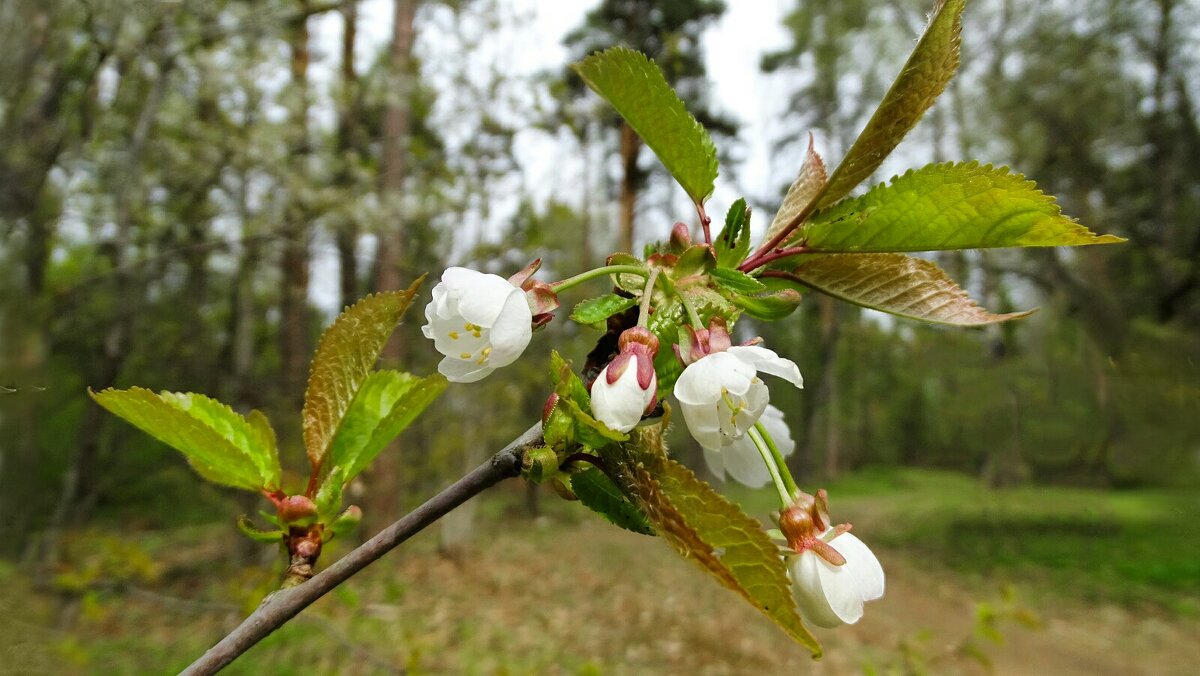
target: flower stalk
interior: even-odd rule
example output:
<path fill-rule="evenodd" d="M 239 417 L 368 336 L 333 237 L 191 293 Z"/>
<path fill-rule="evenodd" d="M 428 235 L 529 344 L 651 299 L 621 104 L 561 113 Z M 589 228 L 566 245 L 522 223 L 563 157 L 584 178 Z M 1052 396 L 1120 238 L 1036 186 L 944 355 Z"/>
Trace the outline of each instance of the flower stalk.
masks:
<path fill-rule="evenodd" d="M 649 275 L 645 267 L 634 265 L 609 265 L 587 271 L 560 281 L 549 284 L 555 292 L 560 292 L 595 278 L 618 274 L 634 274 L 644 276 Z"/>

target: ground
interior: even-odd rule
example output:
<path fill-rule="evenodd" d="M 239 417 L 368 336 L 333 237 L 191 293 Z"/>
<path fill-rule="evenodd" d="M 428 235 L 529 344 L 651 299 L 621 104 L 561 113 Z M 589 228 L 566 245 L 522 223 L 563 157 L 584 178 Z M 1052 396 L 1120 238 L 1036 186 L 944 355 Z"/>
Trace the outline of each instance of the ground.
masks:
<path fill-rule="evenodd" d="M 703 674 L 921 674 L 1186 674 L 1200 659 L 1200 558 L 1196 553 L 1200 502 L 1194 494 L 1031 489 L 987 493 L 966 477 L 928 472 L 863 473 L 832 485 L 834 517 L 854 521 L 856 532 L 876 549 L 888 575 L 888 591 L 857 626 L 817 631 L 827 656 L 817 663 L 750 607 L 671 551 L 663 541 L 617 530 L 574 506 L 545 495 L 543 516 L 532 520 L 523 513 L 520 486 L 501 489 L 481 505 L 470 545 L 439 553 L 436 533 L 424 534 L 327 597 L 233 665 L 228 673 Z M 103 563 L 84 561 L 48 585 L 53 591 L 33 592 L 27 577 L 12 566 L 0 572 L 0 629 L 6 637 L 0 667 L 4 673 L 173 673 L 191 661 L 250 609 L 273 578 L 268 566 L 223 565 L 234 542 L 225 523 L 186 531 L 140 535 L 133 550 L 109 534 L 89 536 L 110 550 Z M 758 508 L 761 496 L 734 492 L 749 507 Z M 180 541 L 201 543 L 181 550 Z"/>

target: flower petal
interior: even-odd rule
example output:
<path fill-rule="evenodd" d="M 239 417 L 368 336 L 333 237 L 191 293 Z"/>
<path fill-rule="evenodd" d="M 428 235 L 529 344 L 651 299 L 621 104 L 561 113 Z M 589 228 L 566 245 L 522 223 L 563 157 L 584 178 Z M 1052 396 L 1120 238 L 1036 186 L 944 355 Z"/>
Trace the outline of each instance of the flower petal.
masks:
<path fill-rule="evenodd" d="M 725 444 L 725 438 L 720 431 L 720 418 L 723 409 L 727 412 L 729 408 L 720 403 L 714 403 L 695 405 L 681 402 L 680 406 L 687 426 L 692 435 L 702 447 L 719 448 Z"/>
<path fill-rule="evenodd" d="M 834 611 L 826 595 L 822 569 L 831 566 L 809 549 L 794 557 L 791 563 L 789 571 L 791 575 L 793 595 L 802 618 L 815 625 L 828 628 L 834 628 L 844 623 L 843 619 Z"/>
<path fill-rule="evenodd" d="M 755 345 L 756 346 L 732 346 L 727 352 L 735 356 L 739 359 L 752 366 L 758 371 L 780 377 L 790 382 L 797 387 L 803 388 L 803 379 L 796 364 L 790 360 L 780 357 L 772 350 Z"/>
<path fill-rule="evenodd" d="M 854 576 L 858 590 L 863 601 L 872 601 L 883 596 L 885 589 L 885 577 L 881 564 L 873 553 L 861 540 L 851 533 L 847 532 L 837 536 L 828 542 L 846 559 L 845 567 Z"/>
<path fill-rule="evenodd" d="M 468 322 L 487 328 L 492 328 L 504 308 L 509 296 L 515 289 L 525 303 L 523 292 L 501 277 L 460 267 L 450 267 L 443 273 L 442 280 L 447 286 L 450 296 L 457 299 L 457 312 Z"/>
<path fill-rule="evenodd" d="M 496 369 L 491 365 L 481 365 L 474 361 L 459 359 L 447 356 L 438 364 L 438 371 L 450 381 L 458 383 L 469 383 L 479 381 Z"/>
<path fill-rule="evenodd" d="M 738 482 L 749 487 L 758 488 L 766 485 L 771 482 L 771 476 L 751 436 L 747 434 L 721 449 L 720 453 L 723 459 L 724 469 Z"/>
<path fill-rule="evenodd" d="M 496 367 L 506 366 L 514 361 L 524 352 L 532 337 L 532 315 L 524 295 L 521 291 L 510 286 L 511 291 L 504 301 L 500 311 L 489 333 L 490 342 L 493 349 L 489 359 L 489 364 Z"/>
<path fill-rule="evenodd" d="M 705 446 L 703 450 L 704 459 L 709 470 L 718 479 L 724 481 L 726 477 L 726 473 L 724 467 L 724 456 L 722 451 L 712 449 Z"/>
<path fill-rule="evenodd" d="M 858 579 L 847 564 L 835 566 L 809 552 L 805 552 L 817 558 L 817 572 L 820 579 L 820 586 L 830 609 L 843 623 L 854 624 L 862 617 L 864 600 Z"/>
<path fill-rule="evenodd" d="M 609 364 L 594 381 L 591 393 L 592 410 L 597 419 L 611 429 L 622 432 L 629 432 L 640 422 L 644 410 L 653 394 L 653 390 L 647 391 L 639 387 L 637 372 L 635 368 L 627 368 L 612 385 L 607 383 L 607 371 L 613 365 Z"/>

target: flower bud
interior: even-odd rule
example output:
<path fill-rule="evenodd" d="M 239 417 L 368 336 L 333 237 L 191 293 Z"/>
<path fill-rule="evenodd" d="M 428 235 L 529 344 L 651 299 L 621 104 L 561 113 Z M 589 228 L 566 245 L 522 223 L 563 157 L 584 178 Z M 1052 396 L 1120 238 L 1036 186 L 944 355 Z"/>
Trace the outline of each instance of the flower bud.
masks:
<path fill-rule="evenodd" d="M 316 521 L 318 511 L 314 502 L 306 496 L 300 495 L 294 495 L 283 499 L 278 505 L 278 515 L 281 522 L 288 525 L 310 525 Z"/>
<path fill-rule="evenodd" d="M 635 427 L 646 413 L 654 409 L 656 402 L 657 381 L 653 361 L 659 346 L 657 338 L 648 330 L 642 327 L 634 327 L 623 332 L 618 340 L 619 354 L 598 375 L 591 389 L 593 415 L 610 429 L 626 433 Z"/>
<path fill-rule="evenodd" d="M 690 326 L 681 327 L 683 334 L 679 343 L 673 346 L 677 356 L 682 363 L 687 366 L 710 354 L 727 350 L 732 346 L 731 338 L 723 317 L 712 317 L 708 329 L 695 329 Z"/>
<path fill-rule="evenodd" d="M 681 222 L 676 222 L 672 229 L 669 241 L 669 245 L 672 251 L 681 252 L 689 248 L 692 244 L 690 230 L 687 225 Z"/>

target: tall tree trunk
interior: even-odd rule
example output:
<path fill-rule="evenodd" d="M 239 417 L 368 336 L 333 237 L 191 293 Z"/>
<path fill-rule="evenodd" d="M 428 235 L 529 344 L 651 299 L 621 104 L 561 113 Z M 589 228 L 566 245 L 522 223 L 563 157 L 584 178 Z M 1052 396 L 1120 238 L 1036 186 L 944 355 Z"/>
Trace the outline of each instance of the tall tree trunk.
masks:
<path fill-rule="evenodd" d="M 821 294 L 817 300 L 820 314 L 820 344 L 819 379 L 810 404 L 812 412 L 805 429 L 805 441 L 808 455 L 815 456 L 818 439 L 822 445 L 823 471 L 827 477 L 835 476 L 840 469 L 840 438 L 837 426 L 836 404 L 838 396 L 837 371 L 837 356 L 840 337 L 840 309 L 837 301 Z"/>
<path fill-rule="evenodd" d="M 341 70 L 343 98 L 339 111 L 338 131 L 337 135 L 339 160 L 343 165 L 340 178 L 341 187 L 347 191 L 353 190 L 355 181 L 354 167 L 359 159 L 360 114 L 358 77 L 355 65 L 355 52 L 357 32 L 358 0 L 349 0 L 342 8 L 344 26 L 341 53 Z M 339 261 L 341 306 L 347 307 L 355 302 L 359 295 L 359 273 L 356 255 L 359 230 L 357 219 L 352 215 L 347 214 L 342 216 L 337 226 L 336 239 Z"/>
<path fill-rule="evenodd" d="M 284 400 L 292 407 L 298 407 L 302 399 L 309 355 L 307 297 L 309 278 L 308 239 L 309 235 L 308 212 L 301 189 L 290 194 L 285 211 L 283 231 L 283 250 L 280 263 L 282 276 L 281 323 L 279 332 Z M 291 25 L 290 45 L 290 70 L 293 101 L 289 175 L 292 182 L 302 184 L 307 172 L 307 159 L 309 144 L 307 121 L 308 107 L 308 66 L 310 62 L 307 0 L 302 0 L 302 14 Z"/>
<path fill-rule="evenodd" d="M 407 173 L 406 159 L 410 127 L 410 105 L 413 88 L 411 66 L 411 58 L 415 32 L 414 23 L 417 0 L 394 0 L 392 40 L 389 51 L 389 69 L 390 77 L 389 98 L 385 112 L 382 145 L 382 172 L 380 182 L 380 192 L 388 214 L 386 228 L 381 237 L 377 255 L 377 290 L 395 290 L 403 287 L 403 267 L 405 263 L 405 242 L 407 235 L 403 213 L 399 203 L 403 195 Z M 384 351 L 385 358 L 396 359 L 402 356 L 402 345 L 393 340 Z"/>
<path fill-rule="evenodd" d="M 623 170 L 619 198 L 619 235 L 618 250 L 634 254 L 635 234 L 635 214 L 637 195 L 640 182 L 638 164 L 638 157 L 642 142 L 634 130 L 626 123 L 622 122 L 620 129 L 620 153 Z"/>
<path fill-rule="evenodd" d="M 390 96 L 385 113 L 382 146 L 382 173 L 380 183 L 381 200 L 388 214 L 377 252 L 376 286 L 380 291 L 405 288 L 403 276 L 406 261 L 405 241 L 409 234 L 400 203 L 404 195 L 407 172 L 407 149 L 410 133 L 410 106 L 414 75 L 411 62 L 415 34 L 414 23 L 417 0 L 394 0 L 392 38 L 389 53 L 389 67 L 391 78 Z M 364 516 L 367 521 L 365 532 L 373 532 L 376 528 L 389 522 L 398 504 L 397 489 L 400 485 L 400 472 L 402 461 L 395 442 L 379 455 L 368 478 L 371 487 Z M 381 358 L 393 366 L 403 362 L 405 353 L 404 331 L 400 330 L 385 347 Z"/>

